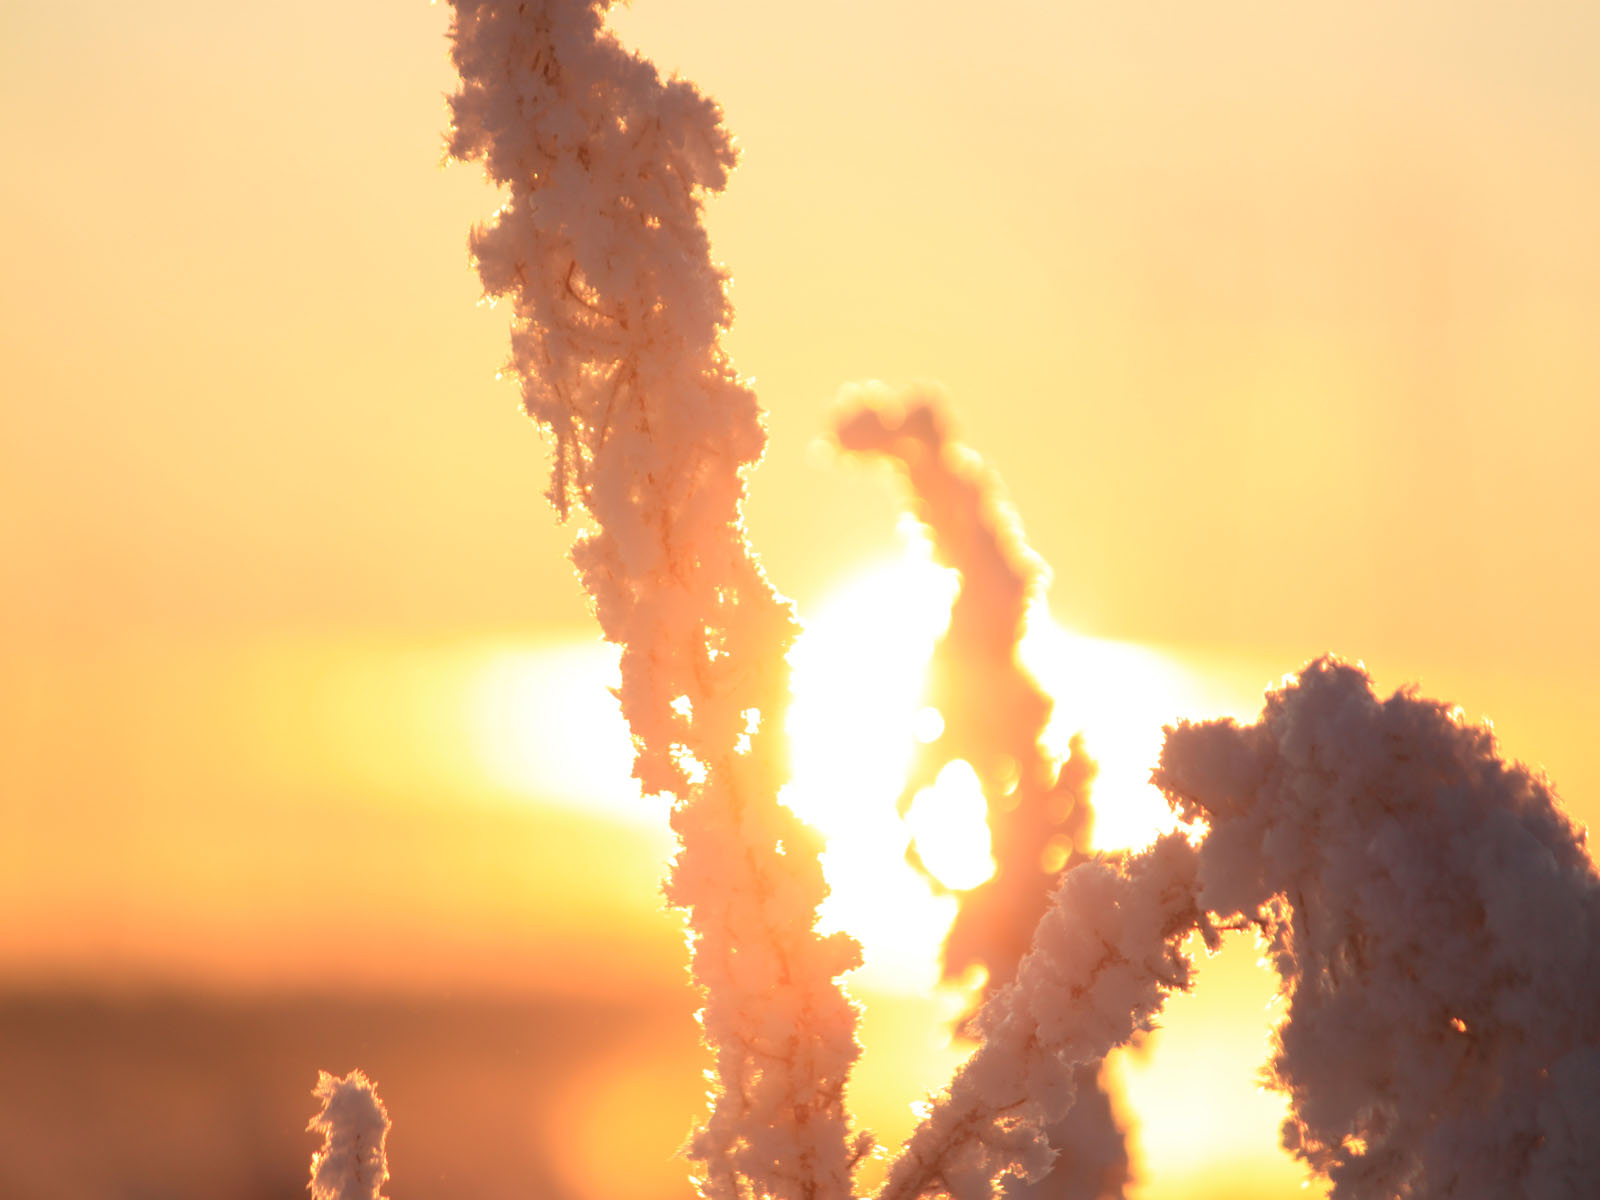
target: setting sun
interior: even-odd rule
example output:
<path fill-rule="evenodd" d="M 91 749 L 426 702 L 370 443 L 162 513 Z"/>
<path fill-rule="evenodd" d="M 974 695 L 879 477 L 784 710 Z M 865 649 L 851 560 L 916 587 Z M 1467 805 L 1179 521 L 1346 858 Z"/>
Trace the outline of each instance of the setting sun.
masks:
<path fill-rule="evenodd" d="M 936 975 L 938 946 L 955 908 L 949 896 L 937 896 L 905 858 L 913 837 L 923 865 L 952 891 L 975 887 L 993 872 L 981 785 L 971 766 L 959 760 L 947 764 L 933 785 L 913 795 L 904 821 L 896 815 L 914 745 L 938 745 L 944 721 L 922 698 L 929 656 L 946 626 L 957 582 L 953 572 L 934 564 L 927 542 L 909 519 L 901 528 L 902 555 L 841 585 L 811 614 L 792 654 L 794 699 L 788 722 L 795 777 L 782 796 L 794 810 L 826 835 L 825 870 L 833 892 L 822 913 L 828 927 L 845 929 L 864 941 L 868 971 L 914 988 Z M 1190 711 L 1196 690 L 1184 671 L 1155 651 L 1069 633 L 1039 600 L 1031 608 L 1020 660 L 1057 702 L 1043 741 L 1051 755 L 1064 758 L 1070 736 L 1080 732 L 1098 769 L 1093 787 L 1097 849 L 1143 847 L 1172 822 L 1168 808 L 1149 781 L 1165 724 Z"/>
<path fill-rule="evenodd" d="M 938 978 L 938 949 L 954 912 L 953 898 L 933 896 L 926 881 L 905 860 L 910 833 L 895 812 L 918 728 L 923 677 L 931 649 L 947 621 L 955 580 L 929 559 L 925 544 L 912 540 L 900 558 L 842 585 L 809 617 L 791 655 L 793 698 L 787 725 L 793 753 L 793 779 L 781 794 L 786 804 L 828 838 L 823 861 L 831 892 L 820 917 L 827 927 L 846 930 L 864 943 L 866 977 L 876 985 L 919 992 Z"/>
<path fill-rule="evenodd" d="M 995 866 L 991 855 L 987 808 L 981 782 L 970 764 L 958 758 L 944 765 L 934 784 L 918 791 L 913 798 L 905 819 L 923 865 L 946 887 L 958 891 L 976 887 L 992 876 Z"/>

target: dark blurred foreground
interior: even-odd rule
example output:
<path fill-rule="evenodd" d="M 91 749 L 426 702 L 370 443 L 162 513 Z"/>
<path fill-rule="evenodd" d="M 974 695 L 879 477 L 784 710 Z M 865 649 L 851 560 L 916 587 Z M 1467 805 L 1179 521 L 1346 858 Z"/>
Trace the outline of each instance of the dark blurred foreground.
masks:
<path fill-rule="evenodd" d="M 510 998 L 228 998 L 175 994 L 127 996 L 37 993 L 0 998 L 0 1198 L 16 1200 L 290 1200 L 306 1195 L 309 1156 L 319 1143 L 305 1128 L 316 1107 L 310 1093 L 320 1068 L 342 1074 L 359 1066 L 375 1080 L 394 1124 L 388 1143 L 392 1200 L 586 1200 L 654 1200 L 688 1196 L 687 1165 L 673 1155 L 701 1101 L 698 1048 L 686 994 L 646 993 L 630 1001 L 542 996 Z"/>

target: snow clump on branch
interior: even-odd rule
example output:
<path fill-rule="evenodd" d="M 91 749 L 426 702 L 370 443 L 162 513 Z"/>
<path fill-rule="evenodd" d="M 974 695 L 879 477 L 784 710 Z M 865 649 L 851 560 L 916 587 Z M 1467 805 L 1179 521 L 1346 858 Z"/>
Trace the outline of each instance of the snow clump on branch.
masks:
<path fill-rule="evenodd" d="M 1527 1197 L 1568 1200 L 1600 1195 L 1600 878 L 1586 852 L 1584 836 L 1561 811 L 1547 781 L 1499 758 L 1489 729 L 1465 723 L 1448 707 L 1404 690 L 1381 702 L 1358 667 L 1324 657 L 1268 699 L 1259 723 L 1244 728 L 1223 720 L 1170 729 L 1155 781 L 1187 816 L 1210 823 L 1199 865 L 1199 902 L 1221 919 L 1239 918 L 1259 927 L 1289 1002 L 1266 1077 L 1292 1100 L 1284 1145 L 1333 1183 L 1332 1197 Z"/>

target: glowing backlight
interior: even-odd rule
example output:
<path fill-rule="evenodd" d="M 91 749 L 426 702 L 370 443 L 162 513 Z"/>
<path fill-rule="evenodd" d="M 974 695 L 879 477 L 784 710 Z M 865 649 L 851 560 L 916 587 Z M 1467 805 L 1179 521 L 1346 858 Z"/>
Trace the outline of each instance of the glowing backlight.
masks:
<path fill-rule="evenodd" d="M 1057 624 L 1041 602 L 1033 608 L 1019 652 L 1021 660 L 1056 703 L 1042 741 L 1055 756 L 1064 757 L 1073 733 L 1082 733 L 1086 750 L 1099 768 L 1090 793 L 1095 815 L 1093 835 L 1095 850 L 1140 849 L 1175 824 L 1169 807 L 1148 779 L 1161 751 L 1163 726 L 1184 718 L 1216 711 L 1198 705 L 1196 684 L 1170 660 L 1147 648 L 1074 634 Z"/>
<path fill-rule="evenodd" d="M 791 654 L 794 698 L 786 726 L 793 751 L 794 778 L 781 795 L 785 802 L 828 837 L 823 864 L 832 891 L 820 916 L 825 929 L 845 929 L 863 943 L 867 965 L 861 977 L 871 986 L 920 990 L 937 981 L 939 949 L 955 908 L 953 897 L 936 897 L 905 857 L 910 835 L 894 809 L 917 737 L 923 679 L 930 650 L 946 623 L 956 581 L 951 573 L 932 564 L 923 546 L 914 544 L 905 558 L 863 575 L 842 588 L 809 619 Z"/>
<path fill-rule="evenodd" d="M 945 627 L 957 583 L 954 573 L 933 564 L 925 541 L 912 537 L 903 556 L 846 584 L 810 618 L 792 654 L 794 700 L 787 726 L 793 749 L 794 776 L 782 799 L 828 837 L 824 866 L 832 893 L 821 914 L 826 928 L 847 930 L 862 941 L 873 985 L 921 988 L 937 977 L 938 950 L 954 910 L 954 898 L 936 895 L 905 859 L 913 835 L 923 864 L 947 887 L 960 890 L 977 886 L 993 873 L 984 803 L 976 775 L 965 762 L 952 762 L 913 800 L 905 822 L 895 812 L 915 745 L 936 743 L 943 731 L 943 717 L 922 698 L 928 660 Z M 1042 603 L 1034 607 L 1018 656 L 1057 703 L 1043 740 L 1049 752 L 1061 758 L 1074 731 L 1100 766 L 1092 794 L 1096 812 L 1095 845 L 1103 850 L 1142 846 L 1173 823 L 1169 810 L 1148 779 L 1161 745 L 1161 725 L 1192 711 L 1193 686 L 1177 667 L 1151 650 L 1070 634 L 1055 623 Z"/>
<path fill-rule="evenodd" d="M 506 649 L 488 656 L 477 672 L 469 703 L 480 765 L 495 786 L 534 799 L 665 824 L 666 801 L 643 799 L 631 773 L 634 749 L 617 701 L 610 690 L 618 681 L 617 650 L 598 640 L 557 647 Z"/>
<path fill-rule="evenodd" d="M 946 887 L 958 890 L 974 888 L 992 876 L 995 866 L 992 856 L 986 802 L 977 773 L 966 761 L 955 760 L 943 767 L 934 784 L 916 793 L 906 819 L 923 863 Z"/>
<path fill-rule="evenodd" d="M 993 872 L 984 802 L 972 767 L 955 761 L 914 798 L 904 821 L 895 810 L 917 744 L 937 744 L 944 720 L 922 695 L 928 660 L 945 627 L 958 580 L 932 561 L 925 542 L 912 537 L 903 556 L 849 581 L 811 615 L 791 655 L 794 700 L 787 722 L 794 773 L 781 798 L 828 839 L 823 864 L 832 891 L 820 916 L 825 929 L 844 929 L 862 941 L 867 962 L 862 985 L 918 992 L 938 980 L 940 947 L 955 910 L 955 897 L 937 894 L 906 858 L 913 836 L 923 864 L 949 889 L 964 890 L 981 884 Z M 644 803 L 628 774 L 633 749 L 608 686 L 616 683 L 616 652 L 598 642 L 564 647 L 505 649 L 484 654 L 471 672 L 467 711 L 480 768 L 497 788 L 516 794 L 665 826 L 664 802 Z M 1186 713 L 1215 710 L 1195 701 L 1188 675 L 1152 651 L 1067 633 L 1040 603 L 1033 611 L 1019 657 L 1057 704 L 1043 739 L 1049 752 L 1061 757 L 1075 731 L 1100 768 L 1092 789 L 1097 849 L 1145 845 L 1172 818 L 1148 779 L 1160 747 L 1162 724 Z"/>

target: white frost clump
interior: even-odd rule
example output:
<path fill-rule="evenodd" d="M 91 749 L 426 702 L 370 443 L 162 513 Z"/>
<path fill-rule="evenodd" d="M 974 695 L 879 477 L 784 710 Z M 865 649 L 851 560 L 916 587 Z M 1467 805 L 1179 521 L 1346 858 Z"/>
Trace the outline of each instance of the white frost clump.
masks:
<path fill-rule="evenodd" d="M 322 1108 L 307 1126 L 310 1131 L 324 1134 L 324 1147 L 312 1155 L 310 1188 L 313 1200 L 382 1200 L 380 1191 L 389 1177 L 385 1154 L 385 1139 L 391 1123 L 372 1083 L 361 1071 L 355 1071 L 341 1079 L 322 1071 L 312 1094 L 322 1101 Z"/>
<path fill-rule="evenodd" d="M 782 726 L 795 621 L 744 541 L 744 473 L 765 445 L 756 399 L 720 348 L 731 311 L 700 220 L 703 195 L 722 188 L 735 155 L 714 103 L 624 50 L 602 26 L 603 0 L 454 0 L 453 44 L 462 87 L 452 99 L 451 154 L 481 163 L 507 202 L 471 241 L 486 292 L 513 305 L 512 364 L 526 409 L 556 441 L 551 501 L 592 521 L 572 552 L 606 638 L 621 647 L 620 703 L 635 739 L 635 773 L 647 791 L 671 793 L 680 846 L 666 894 L 690 914 L 693 974 L 703 990 L 705 1039 L 714 1056 L 712 1113 L 688 1146 L 711 1200 L 847 1200 L 867 1139 L 850 1131 L 842 1095 L 857 1048 L 854 1009 L 835 980 L 859 960 L 851 939 L 815 933 L 815 910 L 826 894 L 815 835 L 776 799 L 787 774 Z M 891 1167 L 885 1200 L 936 1194 L 979 1200 L 1006 1174 L 1038 1178 L 1052 1159 L 1040 1130 L 1071 1105 L 1075 1074 L 1152 1021 L 1167 991 L 1190 982 L 1181 939 L 1197 928 L 1214 945 L 1214 921 L 1256 925 L 1267 939 L 1290 1001 L 1269 1077 L 1291 1097 L 1288 1146 L 1333 1182 L 1335 1197 L 1594 1197 L 1600 1189 L 1600 879 L 1544 782 L 1496 759 L 1490 737 L 1407 693 L 1379 703 L 1361 672 L 1325 659 L 1271 699 L 1257 726 L 1185 725 L 1169 733 L 1157 780 L 1196 828 L 1127 860 L 1094 859 L 1068 872 L 1011 984 L 994 993 L 978 1018 L 985 1041 Z M 315 1159 L 314 1200 L 375 1200 L 383 1181 L 383 1109 L 360 1075 L 319 1083 L 328 1147 Z"/>
<path fill-rule="evenodd" d="M 1448 707 L 1404 691 L 1380 702 L 1362 670 L 1325 657 L 1269 698 L 1257 725 L 1185 724 L 1169 731 L 1156 781 L 1187 814 L 1211 824 L 1199 862 L 1200 903 L 1221 918 L 1242 917 L 1261 930 L 1289 1001 L 1266 1077 L 1292 1099 L 1284 1144 L 1333 1183 L 1332 1197 L 1523 1197 L 1552 1200 L 1600 1196 L 1600 877 L 1546 781 L 1499 759 L 1489 730 L 1463 723 Z"/>

